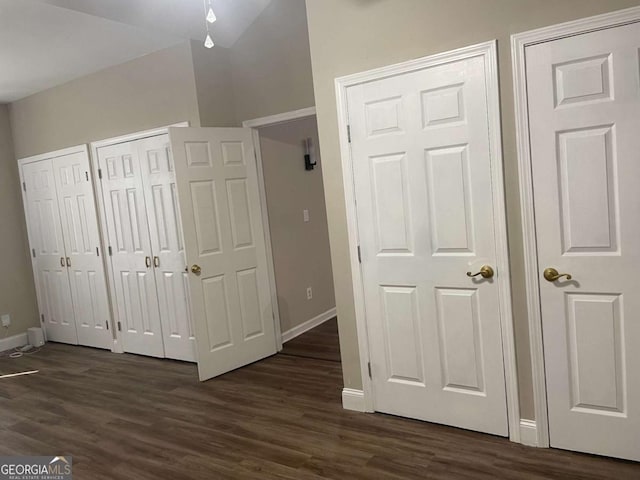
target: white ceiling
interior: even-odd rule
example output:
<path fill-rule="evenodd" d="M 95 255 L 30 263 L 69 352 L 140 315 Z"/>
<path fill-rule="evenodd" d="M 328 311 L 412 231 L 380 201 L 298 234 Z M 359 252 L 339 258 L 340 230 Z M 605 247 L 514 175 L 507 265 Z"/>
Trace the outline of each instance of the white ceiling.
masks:
<path fill-rule="evenodd" d="M 10 102 L 88 74 L 176 44 L 189 39 L 203 40 L 205 29 L 203 0 L 0 0 L 0 103 Z M 232 46 L 268 4 L 271 0 L 211 0 L 218 19 L 211 27 L 211 34 L 218 46 Z"/>

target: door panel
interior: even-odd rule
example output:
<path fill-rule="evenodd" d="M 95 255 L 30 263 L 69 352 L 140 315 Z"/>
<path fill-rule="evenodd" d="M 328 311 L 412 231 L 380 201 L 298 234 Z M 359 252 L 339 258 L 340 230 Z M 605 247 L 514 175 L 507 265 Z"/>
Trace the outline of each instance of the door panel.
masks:
<path fill-rule="evenodd" d="M 494 226 L 486 77 L 484 57 L 477 57 L 366 82 L 348 89 L 348 105 L 360 246 L 375 406 L 379 411 L 503 435 L 508 435 L 498 288 L 495 279 L 469 278 L 465 272 L 476 272 L 485 264 L 495 267 L 496 249 Z"/>
<path fill-rule="evenodd" d="M 137 148 L 133 142 L 98 148 L 98 159 L 102 174 L 102 191 L 106 217 L 108 242 L 111 248 L 110 260 L 112 265 L 115 288 L 114 295 L 114 309 L 120 326 L 124 351 L 134 353 L 160 357 L 164 357 L 164 352 L 161 323 L 152 258 L 153 257 L 140 163 Z"/>
<path fill-rule="evenodd" d="M 640 222 L 639 161 L 640 87 L 638 83 L 640 40 L 640 25 L 632 24 L 532 46 L 526 49 L 527 80 L 535 209 L 549 417 L 550 443 L 555 447 L 640 460 L 640 377 L 635 370 L 640 363 L 640 325 L 637 314 L 640 310 L 640 297 L 635 289 L 640 260 L 637 251 Z M 543 273 L 549 267 L 571 274 L 573 279 L 545 280 Z"/>
<path fill-rule="evenodd" d="M 100 237 L 88 156 L 85 151 L 54 158 L 53 165 L 63 232 L 65 241 L 72 295 L 76 317 L 79 344 L 98 348 L 111 349 L 113 338 L 108 326 L 110 319 L 105 272 L 100 245 Z"/>
<path fill-rule="evenodd" d="M 22 165 L 22 173 L 26 188 L 25 197 L 25 206 L 31 246 L 36 255 L 34 261 L 40 310 L 48 340 L 77 345 L 78 340 L 66 259 L 63 236 L 56 192 L 52 160 L 47 159 Z"/>
<path fill-rule="evenodd" d="M 194 327 L 196 332 L 198 363 L 200 379 L 204 380 L 227 372 L 275 353 L 276 345 L 268 273 L 257 178 L 257 170 L 250 129 L 202 128 L 171 128 L 170 135 L 175 164 L 178 192 L 182 209 L 186 253 L 189 268 L 197 266 L 189 276 Z"/>
<path fill-rule="evenodd" d="M 141 164 L 142 177 L 149 221 L 150 237 L 154 260 L 154 272 L 160 307 L 165 354 L 169 358 L 195 362 L 195 338 L 189 304 L 189 289 L 181 221 L 175 181 L 175 173 L 168 135 L 160 135 L 135 142 Z"/>

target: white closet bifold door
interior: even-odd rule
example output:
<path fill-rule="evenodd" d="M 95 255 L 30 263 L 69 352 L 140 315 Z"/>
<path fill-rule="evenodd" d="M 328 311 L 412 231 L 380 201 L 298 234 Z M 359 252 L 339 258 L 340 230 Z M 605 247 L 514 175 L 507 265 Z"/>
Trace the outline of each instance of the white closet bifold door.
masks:
<path fill-rule="evenodd" d="M 195 361 L 195 338 L 192 325 L 189 296 L 189 282 L 187 272 L 181 221 L 176 188 L 174 166 L 167 134 L 139 140 L 135 143 L 137 148 L 143 180 L 153 257 L 153 264 L 157 290 L 165 353 L 167 358 L 189 361 Z"/>
<path fill-rule="evenodd" d="M 24 188 L 24 202 L 34 266 L 34 271 L 41 317 L 48 340 L 77 345 L 78 340 L 65 251 L 53 171 L 53 163 L 51 158 L 24 164 L 21 170 Z"/>
<path fill-rule="evenodd" d="M 98 148 L 99 166 L 102 172 L 102 193 L 107 226 L 106 234 L 111 251 L 110 261 L 112 268 L 114 290 L 112 298 L 117 322 L 125 352 L 160 357 L 164 357 L 164 350 L 157 294 L 156 290 L 149 227 L 138 152 L 134 141 Z"/>
<path fill-rule="evenodd" d="M 110 349 L 113 341 L 109 326 L 109 307 L 103 260 L 100 251 L 100 240 L 89 164 L 86 151 L 53 158 L 53 168 L 59 206 L 61 224 L 66 250 L 65 262 L 69 276 L 77 329 L 78 343 L 87 346 Z"/>

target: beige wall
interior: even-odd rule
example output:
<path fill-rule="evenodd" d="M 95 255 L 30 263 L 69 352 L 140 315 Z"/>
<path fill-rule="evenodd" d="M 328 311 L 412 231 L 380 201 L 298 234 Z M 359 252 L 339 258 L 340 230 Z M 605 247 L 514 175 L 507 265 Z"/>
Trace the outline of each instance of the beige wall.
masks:
<path fill-rule="evenodd" d="M 322 163 L 319 155 L 316 117 L 305 119 L 260 129 L 261 147 L 276 279 L 282 331 L 286 331 L 335 307 L 335 301 L 322 175 Z M 302 142 L 304 138 L 311 138 L 319 162 L 314 171 L 304 170 L 304 152 Z M 303 222 L 303 209 L 309 209 L 310 223 Z M 313 287 L 313 300 L 307 300 L 306 287 Z"/>
<path fill-rule="evenodd" d="M 374 0 L 306 0 L 314 84 L 321 145 L 324 161 L 324 178 L 337 304 L 345 386 L 358 389 L 362 384 L 360 371 L 348 249 L 345 208 L 339 147 L 334 82 L 337 77 L 498 38 L 499 52 L 505 171 L 517 353 L 522 417 L 534 418 L 532 398 L 531 366 L 524 292 L 523 253 L 520 217 L 510 52 L 510 34 L 640 4 L 640 0 Z"/>
<path fill-rule="evenodd" d="M 230 48 L 236 117 L 237 122 L 313 106 L 314 96 L 305 5 L 303 0 L 273 0 L 240 39 Z"/>
<path fill-rule="evenodd" d="M 3 327 L 0 332 L 0 338 L 22 333 L 28 328 L 39 325 L 37 304 L 27 240 L 26 226 L 24 218 L 17 163 L 15 162 L 11 137 L 8 109 L 6 105 L 0 105 L 0 227 L 2 231 L 0 238 L 0 264 L 4 273 L 0 276 L 0 314 L 11 314 L 12 324 L 7 332 Z"/>
<path fill-rule="evenodd" d="M 238 123 L 236 119 L 231 70 L 231 50 L 217 46 L 212 49 L 205 48 L 200 41 L 191 41 L 191 48 L 198 106 L 201 127 L 223 127 L 236 126 Z"/>
<path fill-rule="evenodd" d="M 16 156 L 20 158 L 129 133 L 188 120 L 194 125 L 200 125 L 190 43 L 186 42 L 177 46 L 162 50 L 72 81 L 12 103 L 10 109 L 13 137 Z"/>

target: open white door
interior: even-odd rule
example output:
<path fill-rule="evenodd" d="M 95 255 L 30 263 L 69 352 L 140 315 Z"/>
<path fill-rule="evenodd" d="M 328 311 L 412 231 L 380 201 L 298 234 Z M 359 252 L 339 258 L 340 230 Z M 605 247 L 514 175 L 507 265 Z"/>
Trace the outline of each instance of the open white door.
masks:
<path fill-rule="evenodd" d="M 258 187 L 256 159 L 250 129 L 234 128 L 171 128 L 169 132 L 175 164 L 177 187 L 181 210 L 187 262 L 189 268 L 192 312 L 196 338 L 198 367 L 201 380 L 209 379 L 276 353 L 275 332 L 267 270 L 267 260 Z"/>

